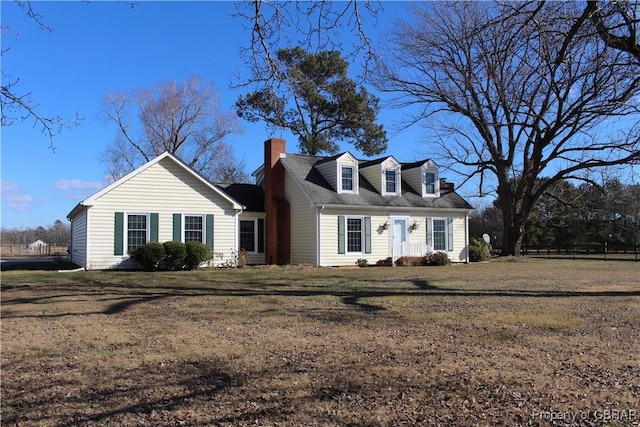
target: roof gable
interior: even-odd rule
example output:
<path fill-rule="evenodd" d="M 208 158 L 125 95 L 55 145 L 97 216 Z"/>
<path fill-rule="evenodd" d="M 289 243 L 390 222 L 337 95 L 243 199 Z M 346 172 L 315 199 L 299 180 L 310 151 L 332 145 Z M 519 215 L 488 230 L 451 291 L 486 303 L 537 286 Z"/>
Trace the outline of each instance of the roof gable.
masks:
<path fill-rule="evenodd" d="M 190 167 L 173 155 L 168 152 L 164 152 L 150 161 L 141 166 L 109 185 L 100 190 L 83 201 L 78 205 L 87 206 L 91 206 L 95 204 L 96 200 L 153 166 L 166 159 L 173 162 L 197 180 L 203 183 L 209 189 L 226 200 L 232 205 L 234 209 L 243 209 L 243 206 L 223 191 L 214 185 Z"/>

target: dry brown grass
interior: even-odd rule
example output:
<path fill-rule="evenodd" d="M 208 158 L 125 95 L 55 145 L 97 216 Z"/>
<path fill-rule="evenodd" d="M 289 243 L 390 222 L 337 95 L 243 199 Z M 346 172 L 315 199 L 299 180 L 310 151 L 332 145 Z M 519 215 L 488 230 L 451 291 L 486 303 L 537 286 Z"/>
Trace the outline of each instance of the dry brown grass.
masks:
<path fill-rule="evenodd" d="M 478 426 L 501 425 L 639 425 L 640 419 L 640 264 L 631 263 L 529 260 L 522 262 L 501 261 L 482 264 L 408 268 L 375 268 L 340 270 L 305 267 L 272 267 L 175 273 L 92 272 L 67 274 L 11 271 L 2 273 L 2 425 L 345 425 L 362 426 L 407 425 Z M 549 418 L 575 416 L 577 422 Z"/>

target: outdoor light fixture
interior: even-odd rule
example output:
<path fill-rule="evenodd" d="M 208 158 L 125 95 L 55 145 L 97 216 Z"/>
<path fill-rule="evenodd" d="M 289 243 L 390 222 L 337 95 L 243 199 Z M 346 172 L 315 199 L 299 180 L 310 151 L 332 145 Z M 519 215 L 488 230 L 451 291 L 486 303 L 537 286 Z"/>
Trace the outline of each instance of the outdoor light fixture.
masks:
<path fill-rule="evenodd" d="M 410 228 L 412 231 L 417 229 L 418 228 L 418 224 L 417 221 L 414 221 L 410 226 Z"/>

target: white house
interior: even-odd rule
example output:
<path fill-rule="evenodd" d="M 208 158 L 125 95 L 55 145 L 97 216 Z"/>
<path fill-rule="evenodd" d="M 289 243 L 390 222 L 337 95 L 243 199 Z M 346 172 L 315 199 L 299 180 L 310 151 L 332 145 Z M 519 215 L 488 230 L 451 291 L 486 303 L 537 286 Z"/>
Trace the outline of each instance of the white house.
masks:
<path fill-rule="evenodd" d="M 264 222 L 264 212 L 252 212 L 218 186 L 213 185 L 171 154 L 164 153 L 81 202 L 67 215 L 71 223 L 71 261 L 87 269 L 129 268 L 133 267 L 128 253 L 148 241 L 181 241 L 198 240 L 211 246 L 215 252 L 214 265 L 232 261 L 234 252 L 238 247 L 240 234 L 246 242 L 250 236 L 248 230 L 240 231 L 245 221 L 255 225 L 253 235 L 256 246 L 249 260 L 252 263 L 264 263 L 264 256 L 258 254 L 258 221 Z M 231 193 L 235 192 L 242 196 L 256 192 L 262 197 L 256 186 L 239 190 L 234 186 L 228 186 Z"/>
<path fill-rule="evenodd" d="M 67 216 L 71 222 L 72 240 L 71 257 L 73 262 L 87 269 L 128 268 L 133 266 L 128 254 L 138 246 L 150 241 L 179 241 L 198 240 L 211 246 L 215 254 L 212 266 L 232 262 L 240 249 L 248 253 L 250 264 L 308 263 L 320 266 L 353 266 L 358 259 L 367 259 L 369 263 L 405 255 L 419 255 L 434 251 L 445 251 L 454 262 L 466 262 L 468 258 L 468 214 L 472 207 L 454 191 L 453 185 L 440 179 L 437 165 L 429 160 L 403 164 L 391 156 L 364 161 L 347 152 L 331 157 L 312 156 L 286 153 L 285 140 L 271 139 L 265 142 L 265 163 L 254 173 L 256 184 L 215 185 L 209 182 L 171 154 L 164 153 L 78 204 Z"/>
<path fill-rule="evenodd" d="M 49 245 L 40 239 L 37 240 L 27 245 L 27 249 L 28 251 L 42 253 L 42 251 Z"/>
<path fill-rule="evenodd" d="M 453 185 L 440 179 L 437 165 L 429 160 L 411 163 L 400 163 L 392 155 L 371 161 L 361 161 L 348 152 L 330 157 L 322 157 L 285 153 L 285 141 L 280 139 L 272 139 L 265 142 L 265 165 L 255 172 L 258 183 L 264 185 L 267 230 L 265 259 L 269 262 L 309 263 L 322 266 L 353 266 L 358 259 L 366 259 L 370 264 L 404 255 L 421 255 L 433 251 L 445 251 L 453 262 L 468 262 L 468 214 L 473 208 L 454 191 Z M 283 244 L 274 244 L 278 238 Z"/>

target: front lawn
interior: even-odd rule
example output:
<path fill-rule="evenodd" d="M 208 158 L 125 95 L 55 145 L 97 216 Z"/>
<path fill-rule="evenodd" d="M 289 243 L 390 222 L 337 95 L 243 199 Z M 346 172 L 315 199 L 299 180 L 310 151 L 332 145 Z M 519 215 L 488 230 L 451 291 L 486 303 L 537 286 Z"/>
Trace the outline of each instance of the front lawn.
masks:
<path fill-rule="evenodd" d="M 527 259 L 442 267 L 386 267 L 335 269 L 295 266 L 166 273 L 3 271 L 1 291 L 2 374 L 2 425 L 172 425 L 347 425 L 360 426 L 413 425 L 471 426 L 554 425 L 573 425 L 570 416 L 583 425 L 638 426 L 640 416 L 640 263 L 624 262 L 578 261 Z"/>

